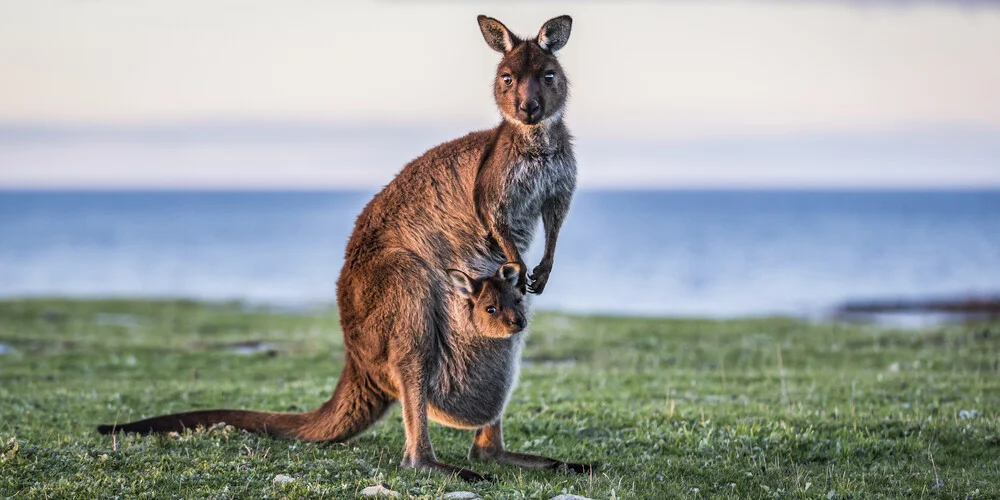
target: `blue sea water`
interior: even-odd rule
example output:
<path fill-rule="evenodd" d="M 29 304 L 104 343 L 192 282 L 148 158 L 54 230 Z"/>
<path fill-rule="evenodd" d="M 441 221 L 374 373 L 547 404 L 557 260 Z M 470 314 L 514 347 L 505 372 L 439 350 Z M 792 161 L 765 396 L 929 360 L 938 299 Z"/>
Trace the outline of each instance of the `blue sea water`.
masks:
<path fill-rule="evenodd" d="M 587 191 L 578 193 L 559 241 L 555 266 L 548 288 L 536 303 L 540 308 L 587 312 L 728 316 L 755 314 L 813 314 L 846 299 L 983 295 L 1000 293 L 1000 190 L 982 191 Z M 234 299 L 289 305 L 333 302 L 344 247 L 356 217 L 373 192 L 66 192 L 0 191 L 0 297 L 45 296 L 178 296 L 209 299 Z M 527 262 L 534 266 L 541 252 L 541 231 Z"/>

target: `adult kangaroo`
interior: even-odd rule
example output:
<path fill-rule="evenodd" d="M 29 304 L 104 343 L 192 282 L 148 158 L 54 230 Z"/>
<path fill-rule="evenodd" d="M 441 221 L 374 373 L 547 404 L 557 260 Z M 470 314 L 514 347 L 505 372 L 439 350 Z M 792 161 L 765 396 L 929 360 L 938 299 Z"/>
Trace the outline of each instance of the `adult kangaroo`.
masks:
<path fill-rule="evenodd" d="M 439 145 L 408 164 L 361 212 L 349 241 L 338 284 L 338 303 L 346 353 L 345 368 L 330 400 L 315 411 L 299 414 L 214 410 L 176 414 L 118 426 L 101 426 L 100 431 L 160 432 L 223 422 L 242 428 L 313 441 L 344 441 L 358 434 L 382 416 L 394 401 L 401 401 L 406 442 L 401 466 L 446 472 L 470 481 L 484 479 L 480 474 L 437 461 L 429 439 L 427 418 L 445 425 L 476 430 L 470 458 L 508 462 L 524 467 L 585 471 L 592 466 L 506 451 L 503 444 L 501 418 L 518 376 L 524 333 L 483 334 L 484 315 L 505 314 L 519 306 L 527 315 L 522 293 L 542 294 L 552 268 L 557 238 L 575 187 L 576 167 L 569 133 L 562 120 L 569 84 L 554 54 L 568 42 L 572 21 L 567 15 L 546 21 L 535 39 L 519 39 L 497 20 L 479 15 L 479 25 L 488 46 L 503 54 L 494 81 L 494 98 L 503 118 L 498 126 Z M 540 218 L 545 230 L 544 258 L 529 276 L 522 257 L 532 240 Z M 510 294 L 482 285 L 489 277 L 509 279 Z"/>

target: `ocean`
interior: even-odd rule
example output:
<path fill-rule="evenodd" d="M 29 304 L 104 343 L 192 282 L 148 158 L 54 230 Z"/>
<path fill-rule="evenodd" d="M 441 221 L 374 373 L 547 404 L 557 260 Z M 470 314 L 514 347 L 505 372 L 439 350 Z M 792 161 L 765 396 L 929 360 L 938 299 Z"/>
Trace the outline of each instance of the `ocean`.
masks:
<path fill-rule="evenodd" d="M 726 317 L 773 314 L 814 316 L 845 300 L 997 295 L 1000 290 L 1000 191 L 698 191 L 582 191 L 577 194 L 559 241 L 554 269 L 546 292 L 534 302 L 541 309 L 596 313 Z M 332 303 L 345 245 L 357 215 L 373 191 L 206 192 L 202 191 L 0 191 L 0 297 L 61 296 L 84 297 L 184 297 L 215 300 L 236 300 L 293 307 Z M 541 256 L 542 231 L 526 260 L 532 268 Z"/>

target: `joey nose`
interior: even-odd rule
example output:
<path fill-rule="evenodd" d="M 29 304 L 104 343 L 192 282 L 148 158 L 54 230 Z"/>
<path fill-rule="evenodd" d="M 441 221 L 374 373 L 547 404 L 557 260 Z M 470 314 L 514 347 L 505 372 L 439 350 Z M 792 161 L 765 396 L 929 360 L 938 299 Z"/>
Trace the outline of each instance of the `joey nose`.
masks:
<path fill-rule="evenodd" d="M 517 332 L 522 331 L 527 325 L 526 319 L 523 316 L 519 315 L 514 318 L 513 326 Z"/>

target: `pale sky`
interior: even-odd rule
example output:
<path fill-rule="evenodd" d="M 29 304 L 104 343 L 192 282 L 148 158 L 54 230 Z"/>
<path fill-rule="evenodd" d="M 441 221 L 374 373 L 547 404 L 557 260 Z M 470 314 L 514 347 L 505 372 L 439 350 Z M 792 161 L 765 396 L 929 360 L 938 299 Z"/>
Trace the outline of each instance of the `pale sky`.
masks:
<path fill-rule="evenodd" d="M 176 171 L 199 172 L 206 185 L 376 185 L 421 151 L 470 129 L 488 128 L 498 120 L 489 89 L 498 56 L 484 44 L 474 17 L 481 12 L 500 19 L 516 33 L 532 36 L 544 20 L 563 13 L 574 16 L 573 34 L 560 56 L 573 88 L 566 119 L 579 140 L 582 179 L 595 185 L 663 184 L 694 185 L 1000 185 L 1000 11 L 998 7 L 945 2 L 711 2 L 374 2 L 206 0 L 0 0 L 0 124 L 0 186 L 200 185 Z M 315 123 L 336 127 L 365 125 L 371 147 L 358 149 L 357 141 L 336 138 L 337 130 L 299 147 L 285 141 L 266 152 L 242 150 L 233 144 L 149 144 L 112 133 L 123 128 L 182 127 L 189 123 Z M 22 131 L 24 125 L 72 125 L 76 133 L 99 125 L 97 137 L 52 143 Z M 830 153 L 847 163 L 818 174 L 801 163 L 831 162 Z M 252 158 L 259 173 L 226 183 Z M 403 126 L 392 138 L 381 126 Z M 749 157 L 731 149 L 737 143 Z"/>

